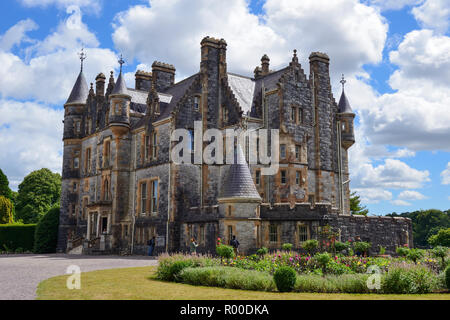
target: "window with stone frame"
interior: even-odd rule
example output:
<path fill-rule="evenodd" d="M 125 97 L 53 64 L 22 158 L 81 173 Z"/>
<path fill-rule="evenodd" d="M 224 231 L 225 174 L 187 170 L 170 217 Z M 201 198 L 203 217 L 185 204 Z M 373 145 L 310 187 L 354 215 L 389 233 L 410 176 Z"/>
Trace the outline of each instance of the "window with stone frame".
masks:
<path fill-rule="evenodd" d="M 274 224 L 270 224 L 269 227 L 269 241 L 271 244 L 275 244 L 278 243 L 278 225 Z"/>
<path fill-rule="evenodd" d="M 104 185 L 103 194 L 103 200 L 107 201 L 111 200 L 110 187 L 109 179 L 105 177 L 103 187 Z"/>
<path fill-rule="evenodd" d="M 303 124 L 304 120 L 304 112 L 302 108 L 298 108 L 297 113 L 297 124 Z"/>
<path fill-rule="evenodd" d="M 198 111 L 199 109 L 200 104 L 200 100 L 199 96 L 195 96 L 194 99 L 194 110 Z"/>
<path fill-rule="evenodd" d="M 261 182 L 261 172 L 258 168 L 255 172 L 255 184 L 258 186 L 260 186 Z"/>
<path fill-rule="evenodd" d="M 187 240 L 187 245 L 189 246 L 191 242 L 191 239 L 195 238 L 194 235 L 194 225 L 192 224 L 188 224 L 187 226 L 188 232 L 188 236 L 186 240 Z"/>
<path fill-rule="evenodd" d="M 89 201 L 89 197 L 84 197 L 82 203 L 82 219 L 85 220 L 87 216 L 87 208 Z"/>
<path fill-rule="evenodd" d="M 281 170 L 280 173 L 280 180 L 281 184 L 286 184 L 287 182 L 287 174 L 286 170 Z"/>
<path fill-rule="evenodd" d="M 286 159 L 286 145 L 284 144 L 280 144 L 280 158 L 282 159 Z"/>
<path fill-rule="evenodd" d="M 203 245 L 204 245 L 206 241 L 205 240 L 205 225 L 200 225 L 199 234 L 199 243 Z"/>
<path fill-rule="evenodd" d="M 72 189 L 73 187 L 73 192 L 77 192 L 78 190 L 78 183 L 77 182 L 73 182 Z"/>
<path fill-rule="evenodd" d="M 233 237 L 233 226 L 229 225 L 228 228 L 228 243 L 226 244 L 229 244 Z"/>
<path fill-rule="evenodd" d="M 348 131 L 348 125 L 347 121 L 343 121 L 342 124 L 342 132 L 347 133 Z"/>
<path fill-rule="evenodd" d="M 150 212 L 152 213 L 156 213 L 158 208 L 158 180 L 156 179 L 151 181 L 151 208 Z"/>
<path fill-rule="evenodd" d="M 222 126 L 226 126 L 228 123 L 229 119 L 229 115 L 228 110 L 225 105 L 222 105 L 221 108 L 222 125 Z"/>
<path fill-rule="evenodd" d="M 295 123 L 297 122 L 297 108 L 293 106 L 291 108 L 291 121 Z"/>
<path fill-rule="evenodd" d="M 108 138 L 108 140 L 105 140 L 103 146 L 104 150 L 103 151 L 103 165 L 104 167 L 108 167 L 110 166 L 111 156 L 111 142 Z"/>
<path fill-rule="evenodd" d="M 300 159 L 301 146 L 299 145 L 295 145 L 295 157 L 297 160 L 301 160 Z"/>
<path fill-rule="evenodd" d="M 90 173 L 91 169 L 91 148 L 87 148 L 85 152 L 85 174 Z"/>
<path fill-rule="evenodd" d="M 309 195 L 308 198 L 308 202 L 312 205 L 314 206 L 315 204 L 315 196 L 313 195 Z"/>
<path fill-rule="evenodd" d="M 79 120 L 75 120 L 74 123 L 74 128 L 76 133 L 80 133 L 81 131 L 81 121 Z"/>
<path fill-rule="evenodd" d="M 295 182 L 296 180 L 296 185 L 301 185 L 301 173 L 300 171 L 296 171 L 296 177 Z"/>
<path fill-rule="evenodd" d="M 79 167 L 79 157 L 75 157 L 73 160 L 73 169 L 78 169 Z"/>
<path fill-rule="evenodd" d="M 313 235 L 316 240 L 318 240 L 320 231 L 320 226 L 319 221 L 312 221 L 312 227 Z"/>
<path fill-rule="evenodd" d="M 298 238 L 299 244 L 301 244 L 306 241 L 309 240 L 309 234 L 308 225 L 304 224 L 299 224 L 298 227 Z"/>
<path fill-rule="evenodd" d="M 153 160 L 156 160 L 157 156 L 157 133 L 155 132 L 153 132 L 151 137 L 151 155 Z"/>
<path fill-rule="evenodd" d="M 147 183 L 145 182 L 141 182 L 140 187 L 140 203 L 139 210 L 141 214 L 145 214 L 147 211 Z"/>
<path fill-rule="evenodd" d="M 145 135 L 144 142 L 144 159 L 146 162 L 149 158 L 150 152 L 150 137 L 147 135 Z"/>

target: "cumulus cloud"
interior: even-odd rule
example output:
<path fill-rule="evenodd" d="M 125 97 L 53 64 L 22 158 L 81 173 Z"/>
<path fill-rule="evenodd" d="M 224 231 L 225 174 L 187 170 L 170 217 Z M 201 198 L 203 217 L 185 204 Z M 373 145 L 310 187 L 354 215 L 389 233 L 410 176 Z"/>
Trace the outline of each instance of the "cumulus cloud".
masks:
<path fill-rule="evenodd" d="M 448 0 L 427 0 L 420 6 L 416 7 L 412 9 L 412 12 L 417 21 L 425 28 L 430 28 L 436 31 L 441 33 L 445 33 L 449 29 L 450 25 L 450 8 Z"/>
<path fill-rule="evenodd" d="M 369 4 L 378 8 L 381 10 L 399 10 L 405 7 L 406 6 L 410 6 L 417 5 L 423 2 L 425 0 L 369 0 L 368 2 Z"/>
<path fill-rule="evenodd" d="M 334 65 L 339 65 L 336 75 L 341 72 L 358 72 L 363 63 L 376 63 L 380 61 L 388 27 L 382 16 L 374 9 L 355 0 L 339 0 L 330 2 L 325 0 L 279 1 L 268 0 L 264 5 L 265 16 L 259 17 L 249 12 L 247 0 L 216 1 L 213 6 L 209 0 L 190 1 L 176 0 L 171 1 L 155 0 L 149 5 L 133 6 L 117 15 L 113 37 L 114 43 L 128 59 L 137 58 L 140 62 L 150 65 L 155 60 L 163 59 L 170 63 L 175 63 L 180 75 L 188 75 L 198 71 L 200 60 L 200 40 L 207 35 L 224 39 L 228 42 L 227 60 L 228 70 L 250 75 L 264 53 L 269 55 L 272 67 L 276 68 L 287 64 L 294 48 L 299 49 L 301 61 L 306 62 L 311 51 L 323 51 L 330 55 Z"/>
<path fill-rule="evenodd" d="M 408 202 L 403 200 L 395 200 L 391 201 L 392 204 L 398 206 L 411 206 L 411 203 Z"/>
<path fill-rule="evenodd" d="M 381 202 L 379 201 L 384 201 L 391 200 L 392 198 L 392 192 L 379 188 L 355 188 L 351 190 L 354 191 L 359 195 L 362 202 L 368 204 L 373 204 Z"/>
<path fill-rule="evenodd" d="M 447 185 L 449 185 L 450 183 L 450 163 L 449 161 L 445 170 L 441 172 L 441 180 L 442 184 Z"/>
<path fill-rule="evenodd" d="M 101 8 L 103 0 L 19 0 L 24 6 L 29 7 L 40 7 L 44 8 L 49 6 L 54 5 L 61 9 L 67 8 L 73 5 L 75 5 L 82 8 L 86 8 L 92 10 L 97 13 Z"/>
<path fill-rule="evenodd" d="M 1 98 L 0 103 L 0 146 L 1 151 L 0 155 L 0 167 L 8 176 L 12 188 L 17 189 L 24 176 L 33 170 L 39 169 L 45 167 L 55 172 L 61 172 L 62 158 L 62 143 L 61 139 L 63 130 L 63 125 L 62 123 L 64 111 L 61 109 L 56 110 L 43 104 L 31 102 L 19 102 Z"/>
<path fill-rule="evenodd" d="M 6 50 L 0 50 L 0 63 L 2 67 L 0 71 L 0 94 L 5 98 L 22 99 L 35 99 L 46 103 L 59 104 L 64 103 L 70 93 L 80 68 L 77 54 L 83 45 L 87 47 L 88 58 L 85 62 L 85 73 L 88 80 L 95 78 L 96 73 L 102 72 L 106 73 L 118 66 L 117 59 L 115 53 L 108 49 L 98 48 L 99 42 L 95 36 L 82 21 L 81 11 L 75 7 L 70 7 L 67 11 L 69 17 L 60 23 L 56 30 L 41 41 L 36 41 L 25 48 L 29 59 L 20 57 Z M 25 22 L 21 21 L 6 32 L 2 39 L 7 35 L 16 34 L 16 38 L 9 36 L 7 43 L 16 43 L 25 37 L 25 31 L 36 25 L 30 22 L 25 23 L 29 27 L 23 27 Z M 20 29 L 24 32 L 12 31 Z M 6 49 L 12 45 L 5 45 Z"/>
<path fill-rule="evenodd" d="M 422 200 L 428 198 L 419 192 L 411 190 L 405 190 L 400 193 L 397 198 L 403 200 Z"/>
<path fill-rule="evenodd" d="M 30 19 L 20 21 L 15 25 L 6 31 L 0 38 L 0 50 L 7 51 L 11 50 L 14 46 L 18 45 L 23 42 L 34 42 L 26 36 L 26 33 L 33 30 L 37 30 L 38 26 L 34 21 Z"/>

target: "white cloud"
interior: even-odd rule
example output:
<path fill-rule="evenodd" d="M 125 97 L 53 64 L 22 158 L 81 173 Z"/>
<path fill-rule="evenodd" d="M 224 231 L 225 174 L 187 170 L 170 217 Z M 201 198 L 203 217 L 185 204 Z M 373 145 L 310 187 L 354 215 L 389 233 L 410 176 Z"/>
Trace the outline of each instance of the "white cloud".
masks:
<path fill-rule="evenodd" d="M 427 197 L 420 193 L 416 191 L 410 190 L 405 190 L 400 193 L 397 198 L 401 200 L 422 200 L 427 198 Z"/>
<path fill-rule="evenodd" d="M 377 7 L 381 10 L 399 10 L 405 7 L 406 6 L 410 6 L 417 5 L 423 2 L 425 0 L 369 0 L 368 2 L 373 6 Z"/>
<path fill-rule="evenodd" d="M 356 188 L 351 190 L 356 192 L 361 197 L 361 201 L 366 204 L 373 204 L 381 202 L 379 201 L 384 201 L 391 200 L 392 198 L 392 194 L 390 191 L 379 188 Z"/>
<path fill-rule="evenodd" d="M 391 204 L 398 206 L 411 206 L 411 203 L 408 202 L 403 200 L 395 200 L 390 202 L 393 203 Z"/>
<path fill-rule="evenodd" d="M 31 19 L 28 19 L 20 21 L 15 25 L 6 31 L 7 32 L 0 37 L 0 50 L 7 51 L 11 50 L 14 46 L 19 44 L 25 41 L 34 42 L 26 36 L 27 32 L 34 30 L 38 28 L 37 24 Z"/>
<path fill-rule="evenodd" d="M 441 172 L 442 184 L 446 185 L 450 184 L 450 163 L 449 161 L 445 170 Z"/>
<path fill-rule="evenodd" d="M 40 7 L 44 8 L 49 6 L 54 5 L 61 9 L 64 9 L 74 5 L 81 8 L 86 8 L 92 10 L 95 12 L 99 12 L 102 6 L 103 0 L 19 0 L 24 6 L 29 7 Z"/>
<path fill-rule="evenodd" d="M 39 169 L 45 167 L 55 172 L 61 172 L 62 160 L 62 143 L 61 139 L 63 130 L 63 125 L 62 123 L 64 111 L 62 109 L 56 110 L 45 105 L 31 102 L 19 102 L 10 100 L 0 99 L 0 106 L 0 151 L 0 167 L 8 177 L 12 188 L 17 189 L 24 176 L 33 170 Z"/>
<path fill-rule="evenodd" d="M 339 66 L 339 70 L 333 71 L 336 75 L 341 72 L 360 72 L 359 68 L 365 63 L 376 63 L 380 61 L 388 27 L 382 16 L 374 9 L 364 5 L 355 0 L 337 0 L 332 2 L 323 0 L 283 1 L 268 0 L 264 5 L 265 15 L 260 17 L 250 13 L 246 0 L 215 1 L 213 5 L 209 0 L 190 1 L 176 0 L 153 0 L 150 6 L 134 6 L 116 16 L 115 30 L 113 37 L 114 43 L 128 59 L 137 58 L 140 62 L 150 65 L 155 60 L 164 60 L 169 63 L 175 63 L 179 74 L 185 76 L 198 71 L 200 60 L 200 40 L 207 35 L 224 39 L 228 42 L 227 59 L 229 71 L 251 74 L 255 66 L 260 64 L 260 58 L 265 52 L 270 56 L 272 69 L 288 64 L 294 48 L 299 49 L 300 57 L 307 70 L 306 61 L 311 51 L 326 51 L 332 59 L 332 66 Z"/>
<path fill-rule="evenodd" d="M 0 49 L 0 63 L 2 67 L 0 71 L 0 93 L 3 98 L 24 99 L 35 99 L 46 103 L 63 104 L 68 97 L 80 68 L 77 53 L 83 45 L 86 45 L 88 58 L 85 62 L 85 72 L 87 79 L 93 81 L 96 75 L 100 72 L 107 74 L 109 70 L 113 70 L 118 65 L 116 55 L 109 49 L 98 48 L 99 43 L 95 36 L 82 21 L 80 9 L 71 6 L 67 11 L 70 15 L 66 20 L 60 23 L 55 32 L 51 34 L 41 41 L 37 41 L 25 48 L 28 58 L 23 59 L 13 53 Z M 16 42 L 24 38 L 24 33 L 9 42 Z M 11 29 L 16 29 L 17 24 L 5 33 L 10 34 Z M 24 25 L 20 21 L 17 25 Z"/>
<path fill-rule="evenodd" d="M 412 12 L 417 21 L 425 28 L 430 28 L 436 30 L 437 32 L 444 33 L 449 29 L 450 25 L 450 5 L 448 0 L 427 0 L 420 6 L 416 7 L 412 9 Z"/>

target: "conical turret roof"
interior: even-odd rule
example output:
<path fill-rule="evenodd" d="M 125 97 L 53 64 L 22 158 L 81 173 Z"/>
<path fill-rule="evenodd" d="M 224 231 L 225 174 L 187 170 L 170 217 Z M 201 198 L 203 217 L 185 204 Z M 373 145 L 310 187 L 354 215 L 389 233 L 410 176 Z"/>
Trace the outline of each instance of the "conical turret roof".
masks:
<path fill-rule="evenodd" d="M 231 164 L 226 176 L 224 180 L 224 184 L 221 189 L 219 199 L 226 200 L 236 200 L 240 201 L 247 200 L 251 202 L 256 201 L 260 201 L 262 200 L 255 186 L 248 166 L 246 162 L 245 157 L 242 150 L 239 145 L 237 148 L 237 158 L 234 164 Z"/>
<path fill-rule="evenodd" d="M 85 104 L 86 102 L 87 97 L 89 93 L 89 89 L 86 80 L 82 71 L 81 71 L 77 79 L 69 97 L 66 103 L 67 104 Z"/>
<path fill-rule="evenodd" d="M 339 113 L 353 113 L 352 109 L 348 100 L 345 94 L 344 90 L 343 89 L 338 105 Z"/>
<path fill-rule="evenodd" d="M 114 95 L 129 95 L 127 88 L 122 72 L 121 71 L 116 82 L 114 86 L 113 90 L 111 94 Z"/>

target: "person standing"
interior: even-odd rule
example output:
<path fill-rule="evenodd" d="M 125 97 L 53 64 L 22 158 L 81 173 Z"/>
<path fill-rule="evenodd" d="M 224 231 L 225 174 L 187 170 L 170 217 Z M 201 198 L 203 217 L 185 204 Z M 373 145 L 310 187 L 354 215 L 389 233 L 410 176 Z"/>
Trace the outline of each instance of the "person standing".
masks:
<path fill-rule="evenodd" d="M 196 243 L 195 238 L 192 238 L 191 240 L 190 247 L 190 251 L 191 255 L 196 255 L 196 250 L 198 246 L 197 241 Z"/>
<path fill-rule="evenodd" d="M 155 245 L 155 236 L 153 236 L 152 239 L 148 240 L 148 243 L 147 243 L 149 247 L 148 250 L 148 256 L 152 256 L 154 251 Z"/>
<path fill-rule="evenodd" d="M 237 256 L 239 252 L 239 248 L 238 250 L 240 244 L 238 240 L 237 240 L 235 235 L 234 234 L 231 240 L 230 241 L 230 245 L 233 247 L 234 251 L 236 257 Z"/>

